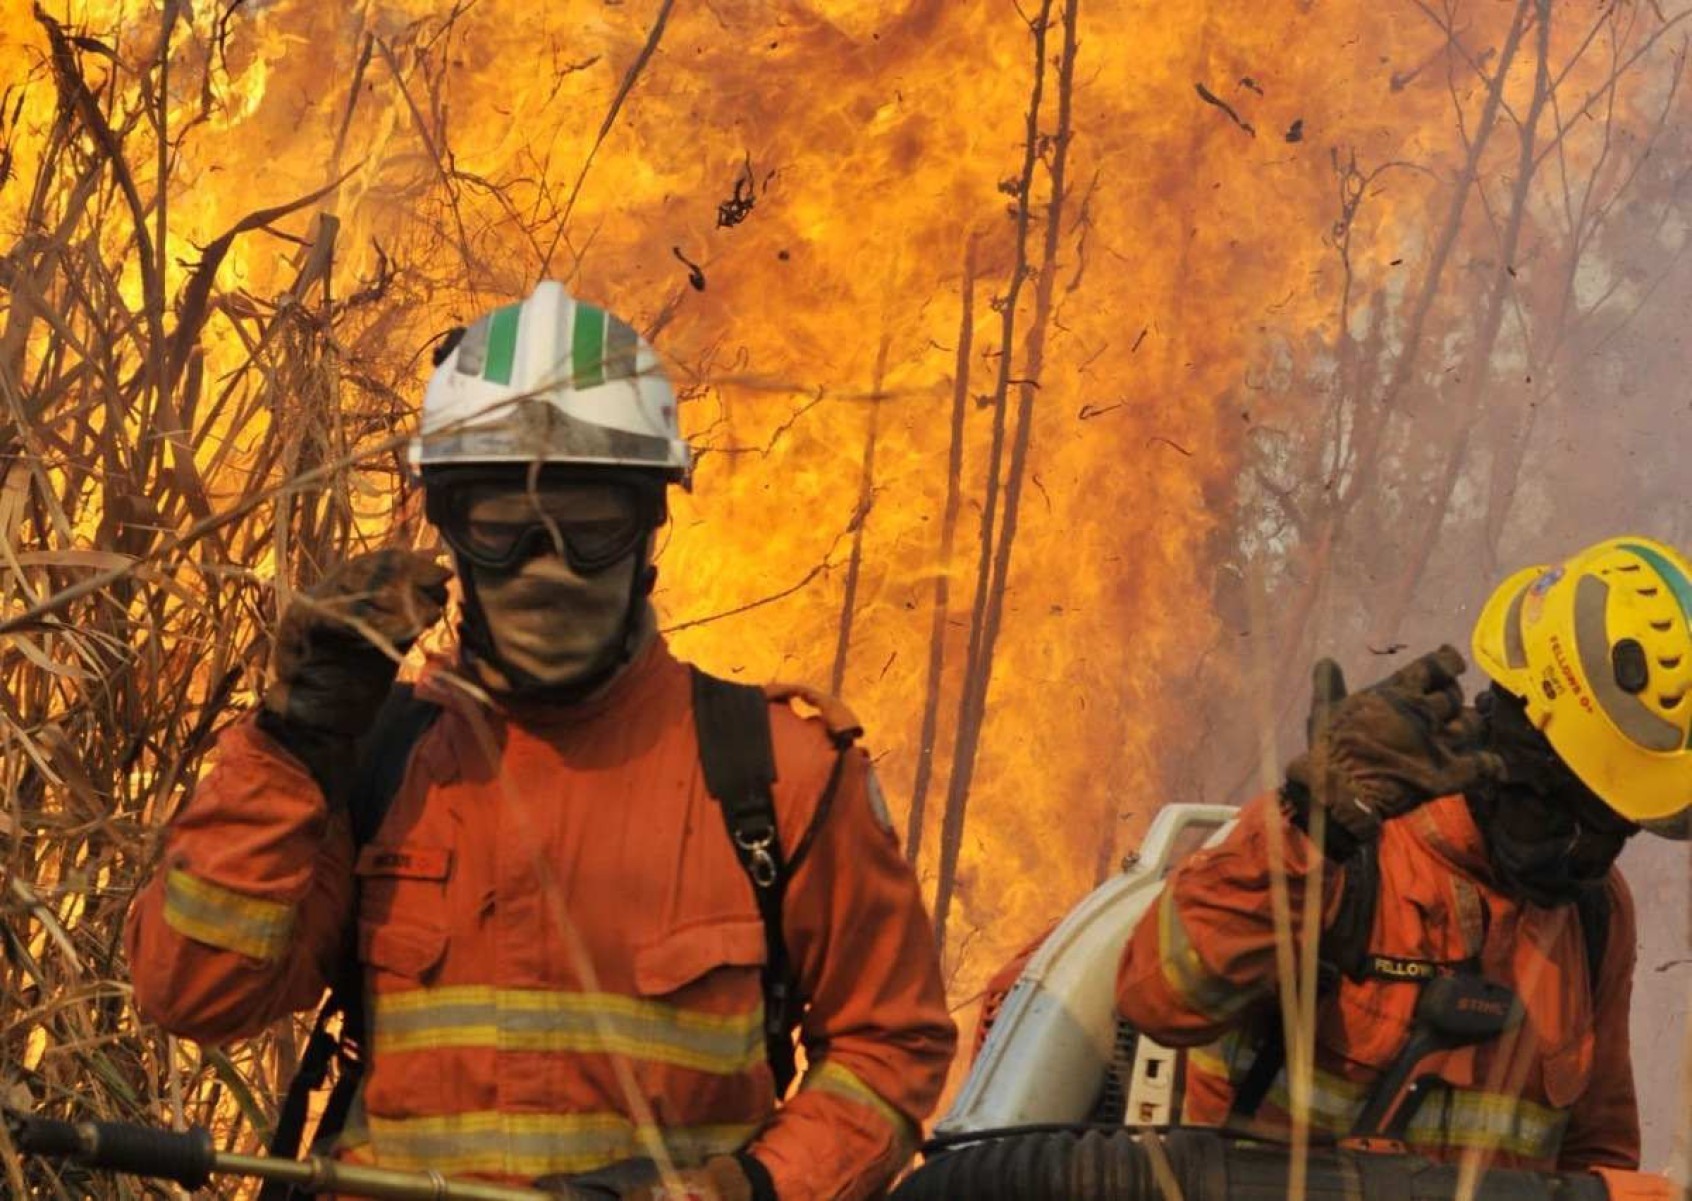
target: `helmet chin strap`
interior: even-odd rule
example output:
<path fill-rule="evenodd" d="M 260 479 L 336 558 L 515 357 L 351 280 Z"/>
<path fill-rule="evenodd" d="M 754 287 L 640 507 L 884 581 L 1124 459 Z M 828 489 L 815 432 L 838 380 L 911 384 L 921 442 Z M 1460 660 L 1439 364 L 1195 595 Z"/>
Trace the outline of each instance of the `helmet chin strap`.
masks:
<path fill-rule="evenodd" d="M 459 625 L 460 642 L 467 659 L 483 661 L 498 671 L 510 685 L 502 694 L 515 700 L 568 706 L 580 703 L 607 685 L 628 666 L 639 649 L 643 634 L 642 625 L 647 599 L 655 587 L 657 568 L 647 560 L 653 538 L 650 530 L 631 553 L 641 565 L 632 573 L 629 594 L 617 640 L 617 653 L 607 663 L 579 678 L 559 683 L 547 683 L 504 661 L 494 644 L 476 588 L 474 567 L 455 557 L 464 598 L 464 615 Z"/>

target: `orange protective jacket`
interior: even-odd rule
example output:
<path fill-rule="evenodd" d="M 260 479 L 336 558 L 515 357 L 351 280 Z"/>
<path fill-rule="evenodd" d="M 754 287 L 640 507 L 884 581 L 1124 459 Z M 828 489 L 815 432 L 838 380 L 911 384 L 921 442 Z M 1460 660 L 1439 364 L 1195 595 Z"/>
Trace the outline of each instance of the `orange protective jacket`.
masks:
<path fill-rule="evenodd" d="M 1633 903 L 1618 871 L 1609 876 L 1610 924 L 1595 994 L 1589 983 L 1585 941 L 1574 905 L 1547 909 L 1513 899 L 1493 886 L 1482 837 L 1460 795 L 1439 799 L 1385 824 L 1379 845 L 1380 893 L 1369 948 L 1371 954 L 1451 964 L 1478 956 L 1483 975 L 1517 990 L 1528 1015 L 1516 1036 L 1433 1055 L 1410 1078 L 1437 1073 L 1450 1087 L 1429 1097 L 1407 1131 L 1411 1150 L 1449 1160 L 1472 1147 L 1489 1153 L 1494 1166 L 1536 1170 L 1637 1169 L 1640 1137 L 1629 1045 L 1629 1009 L 1636 950 Z M 1248 805 L 1222 844 L 1189 857 L 1171 877 L 1157 906 L 1142 919 L 1125 948 L 1117 983 L 1117 1006 L 1128 1023 L 1166 1045 L 1189 1046 L 1184 1121 L 1222 1126 L 1258 1045 L 1251 1031 L 1279 1018 L 1271 863 L 1284 863 L 1292 930 L 1300 931 L 1319 851 L 1284 816 L 1272 794 Z M 1370 977 L 1360 982 L 1346 978 L 1317 1004 L 1310 1123 L 1316 1135 L 1347 1135 L 1370 1087 L 1406 1043 L 1419 988 L 1415 982 Z M 1283 1068 L 1246 1132 L 1284 1138 L 1289 1131 L 1287 1070 Z M 1340 873 L 1323 863 L 1322 925 L 1332 925 L 1341 899 Z"/>
<path fill-rule="evenodd" d="M 344 813 L 331 813 L 306 769 L 247 720 L 222 735 L 217 760 L 168 834 L 163 866 L 139 896 L 126 933 L 138 1008 L 146 1018 L 206 1043 L 254 1034 L 279 1016 L 315 1005 L 354 921 L 372 1041 L 363 1091 L 341 1153 L 378 1164 L 519 1182 L 651 1153 L 656 1139 L 680 1167 L 745 1146 L 768 1170 L 781 1201 L 873 1196 L 905 1162 L 942 1086 L 956 1040 L 918 887 L 897 846 L 863 751 L 847 751 L 827 812 L 819 815 L 838 756 L 821 723 L 771 705 L 780 841 L 790 855 L 810 830 L 814 842 L 792 876 L 784 908 L 785 935 L 808 1005 L 801 1032 L 808 1066 L 798 1090 L 777 1110 L 761 1031 L 764 936 L 750 886 L 699 768 L 688 670 L 659 642 L 597 699 L 569 709 L 492 710 L 468 704 L 434 666 L 419 683 L 418 694 L 447 706 L 415 748 L 381 832 L 356 858 Z"/>

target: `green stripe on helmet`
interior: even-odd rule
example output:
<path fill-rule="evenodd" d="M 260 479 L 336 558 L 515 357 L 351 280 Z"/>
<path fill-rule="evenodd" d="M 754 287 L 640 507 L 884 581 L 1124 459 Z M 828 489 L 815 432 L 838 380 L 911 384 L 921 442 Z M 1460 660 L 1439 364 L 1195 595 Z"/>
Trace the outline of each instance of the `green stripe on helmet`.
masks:
<path fill-rule="evenodd" d="M 482 374 L 483 379 L 491 383 L 508 385 L 512 377 L 515 348 L 522 304 L 513 304 L 497 310 L 489 317 L 488 340 L 485 365 Z"/>
<path fill-rule="evenodd" d="M 1684 618 L 1692 625 L 1692 582 L 1673 563 L 1651 547 L 1635 543 L 1622 543 L 1620 548 L 1636 554 L 1647 562 L 1667 584 L 1678 603 Z"/>
<path fill-rule="evenodd" d="M 575 308 L 572 336 L 572 380 L 577 391 L 597 387 L 605 381 L 604 355 L 606 316 L 604 311 L 595 306 L 578 302 Z"/>

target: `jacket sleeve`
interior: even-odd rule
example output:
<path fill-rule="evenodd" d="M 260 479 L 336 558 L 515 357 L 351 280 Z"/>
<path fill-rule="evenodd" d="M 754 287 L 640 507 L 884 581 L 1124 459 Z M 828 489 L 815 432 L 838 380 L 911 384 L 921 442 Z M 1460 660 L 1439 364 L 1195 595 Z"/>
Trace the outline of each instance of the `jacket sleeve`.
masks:
<path fill-rule="evenodd" d="M 809 1006 L 801 1027 L 806 1066 L 802 1084 L 748 1148 L 769 1172 L 780 1201 L 838 1198 L 849 1201 L 876 1195 L 912 1157 L 921 1123 L 938 1099 L 956 1046 L 956 1028 L 947 1013 L 935 944 L 917 884 L 888 822 L 867 757 L 856 749 L 847 753 L 831 807 L 817 824 L 814 845 L 794 873 L 784 911 L 786 935 Z"/>
<path fill-rule="evenodd" d="M 1629 1028 L 1633 974 L 1637 958 L 1635 910 L 1630 893 L 1619 872 L 1613 869 L 1606 886 L 1610 893 L 1610 919 L 1594 1004 L 1594 1045 L 1591 1081 L 1574 1105 L 1559 1154 L 1558 1170 L 1571 1171 L 1602 1167 L 1635 1170 L 1640 1164 L 1641 1136 L 1632 1065 Z"/>
<path fill-rule="evenodd" d="M 1151 909 L 1142 917 L 1124 949 L 1117 978 L 1117 1007 L 1128 1023 L 1168 1046 L 1191 1046 L 1211 1041 L 1230 1029 L 1256 1000 L 1277 990 L 1277 923 L 1274 910 L 1273 883 L 1277 861 L 1285 875 L 1294 948 L 1298 947 L 1313 868 L 1322 863 L 1323 927 L 1332 922 L 1339 895 L 1340 870 L 1323 858 L 1308 837 L 1284 818 L 1276 794 L 1259 797 L 1242 809 L 1236 825 L 1218 846 L 1194 853 L 1174 871 Z"/>
<path fill-rule="evenodd" d="M 219 738 L 215 761 L 167 832 L 160 865 L 138 896 L 126 926 L 126 943 L 138 1012 L 176 1034 L 210 1044 L 251 1035 L 282 1015 L 311 1006 L 319 999 L 340 952 L 352 902 L 351 839 L 344 814 L 330 815 L 320 789 L 304 767 L 246 718 Z"/>

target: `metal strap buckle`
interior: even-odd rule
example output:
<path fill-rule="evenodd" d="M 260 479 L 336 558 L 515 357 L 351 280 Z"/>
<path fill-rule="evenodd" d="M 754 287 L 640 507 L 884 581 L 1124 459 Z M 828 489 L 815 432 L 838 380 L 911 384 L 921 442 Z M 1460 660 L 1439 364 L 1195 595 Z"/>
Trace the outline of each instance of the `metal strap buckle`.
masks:
<path fill-rule="evenodd" d="M 750 873 L 756 886 L 761 889 L 767 889 L 773 886 L 777 877 L 777 866 L 771 850 L 775 843 L 775 831 L 773 827 L 766 827 L 756 832 L 749 832 L 737 829 L 734 836 L 737 846 L 745 853 L 750 865 Z"/>

